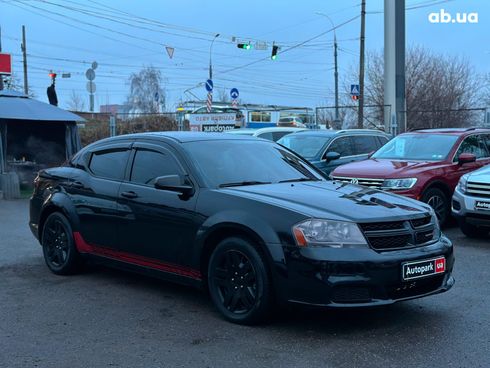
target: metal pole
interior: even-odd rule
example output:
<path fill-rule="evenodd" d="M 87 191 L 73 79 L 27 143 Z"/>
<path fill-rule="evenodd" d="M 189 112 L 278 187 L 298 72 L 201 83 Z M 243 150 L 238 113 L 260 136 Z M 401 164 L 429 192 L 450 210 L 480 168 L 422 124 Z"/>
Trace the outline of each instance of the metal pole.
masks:
<path fill-rule="evenodd" d="M 4 75 L 0 74 L 0 90 L 3 90 L 4 88 L 3 76 Z M 0 28 L 0 52 L 2 52 L 2 43 L 1 30 L 1 26 Z M 1 161 L 0 163 L 0 173 L 2 172 Z M 1 141 L 0 143 L 0 150 L 1 148 Z M 1 135 L 0 138 L 1 140 Z"/>
<path fill-rule="evenodd" d="M 361 7 L 361 25 L 360 44 L 359 83 L 359 90 L 360 88 L 358 115 L 358 128 L 363 129 L 363 118 L 364 110 L 363 112 L 364 104 L 364 75 L 365 41 L 365 18 L 366 10 L 365 12 L 366 1 L 362 0 Z"/>
<path fill-rule="evenodd" d="M 25 27 L 23 24 L 22 29 L 22 42 L 21 47 L 23 55 L 23 62 L 24 82 L 24 92 L 27 96 L 28 94 L 28 85 L 27 66 L 26 46 Z"/>
<path fill-rule="evenodd" d="M 217 37 L 219 37 L 220 33 L 216 34 L 211 42 L 209 54 L 209 79 L 213 80 L 212 79 L 212 48 Z"/>

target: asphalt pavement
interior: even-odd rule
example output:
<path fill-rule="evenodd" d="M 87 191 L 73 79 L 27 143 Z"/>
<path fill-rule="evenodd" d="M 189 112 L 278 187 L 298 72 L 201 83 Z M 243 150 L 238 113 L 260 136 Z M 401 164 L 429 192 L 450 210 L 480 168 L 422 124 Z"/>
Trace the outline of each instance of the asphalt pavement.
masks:
<path fill-rule="evenodd" d="M 320 309 L 322 310 L 296 309 L 278 312 L 270 323 L 256 327 L 237 326 L 222 320 L 205 294 L 197 290 L 103 267 L 91 267 L 82 274 L 68 277 L 57 276 L 49 272 L 43 261 L 41 248 L 28 229 L 28 201 L 0 201 L 0 367 L 91 367 L 142 367 L 146 368 L 169 367 L 395 367 L 490 367 L 490 240 L 468 240 L 454 227 L 445 231 L 455 245 L 456 264 L 454 274 L 457 283 L 448 293 L 379 308 L 346 310 Z"/>

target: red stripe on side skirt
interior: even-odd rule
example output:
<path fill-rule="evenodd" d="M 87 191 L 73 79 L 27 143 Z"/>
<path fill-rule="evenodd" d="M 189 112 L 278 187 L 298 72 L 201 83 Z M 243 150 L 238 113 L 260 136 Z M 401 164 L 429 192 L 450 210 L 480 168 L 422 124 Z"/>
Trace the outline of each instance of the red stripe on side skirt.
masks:
<path fill-rule="evenodd" d="M 85 241 L 79 232 L 74 232 L 73 235 L 76 247 L 79 252 L 93 254 L 121 261 L 133 264 L 167 272 L 191 278 L 197 280 L 201 280 L 201 275 L 199 271 L 189 268 L 169 263 L 167 263 L 154 259 L 119 251 L 90 244 Z"/>

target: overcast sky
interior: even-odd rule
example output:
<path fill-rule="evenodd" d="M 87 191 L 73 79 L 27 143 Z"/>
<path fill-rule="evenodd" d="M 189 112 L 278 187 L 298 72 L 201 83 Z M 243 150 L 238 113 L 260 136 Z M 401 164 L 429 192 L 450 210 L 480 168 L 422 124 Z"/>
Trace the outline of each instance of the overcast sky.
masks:
<path fill-rule="evenodd" d="M 100 104 L 123 103 L 128 93 L 127 81 L 130 74 L 147 65 L 158 67 L 165 78 L 169 110 L 173 111 L 178 102 L 193 97 L 183 92 L 207 80 L 210 42 L 214 34 L 219 33 L 213 48 L 215 96 L 223 89 L 227 94 L 232 87 L 240 89 L 240 96 L 243 102 L 299 106 L 333 105 L 333 32 L 322 34 L 332 28 L 328 19 L 315 13 L 327 13 L 336 25 L 346 22 L 360 14 L 360 0 L 304 0 L 300 1 L 284 0 L 208 1 L 188 0 L 162 1 L 59 0 L 31 1 L 0 0 L 0 19 L 3 52 L 12 52 L 14 60 L 14 71 L 22 82 L 22 61 L 20 48 L 21 26 L 26 25 L 29 69 L 29 84 L 40 100 L 47 101 L 46 88 L 49 84 L 48 70 L 72 74 L 70 79 L 57 78 L 57 89 L 61 107 L 65 107 L 73 90 L 88 101 L 85 72 L 93 60 L 99 63 L 96 73 L 96 110 Z M 488 17 L 490 2 L 486 0 L 456 0 L 452 1 L 406 0 L 407 45 L 422 45 L 436 52 L 466 58 L 474 67 L 476 72 L 489 73 L 490 44 L 488 40 L 490 28 Z M 358 82 L 353 70 L 358 67 L 360 18 L 356 18 L 337 29 L 339 48 L 339 73 L 342 85 Z M 366 50 L 380 50 L 383 46 L 383 0 L 367 0 L 366 37 Z M 478 12 L 478 23 L 454 24 L 434 24 L 428 21 L 429 14 L 442 9 L 452 14 Z M 238 49 L 231 37 L 244 41 L 265 42 L 270 46 L 266 51 Z M 269 59 L 272 42 L 281 47 L 281 53 L 274 62 Z M 191 90 L 197 97 L 204 98 L 206 93 L 203 85 Z M 168 56 L 164 46 L 175 47 L 172 60 Z"/>

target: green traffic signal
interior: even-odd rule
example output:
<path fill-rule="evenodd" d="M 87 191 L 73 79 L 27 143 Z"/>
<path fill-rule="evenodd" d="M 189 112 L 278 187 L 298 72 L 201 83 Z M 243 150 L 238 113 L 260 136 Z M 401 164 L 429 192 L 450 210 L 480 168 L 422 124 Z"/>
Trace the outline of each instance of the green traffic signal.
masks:
<path fill-rule="evenodd" d="M 277 55 L 279 47 L 280 46 L 273 45 L 272 48 L 271 60 L 275 60 L 277 59 Z"/>
<path fill-rule="evenodd" d="M 251 49 L 251 44 L 247 43 L 239 43 L 238 42 L 237 47 L 241 49 L 245 49 L 247 50 Z"/>

